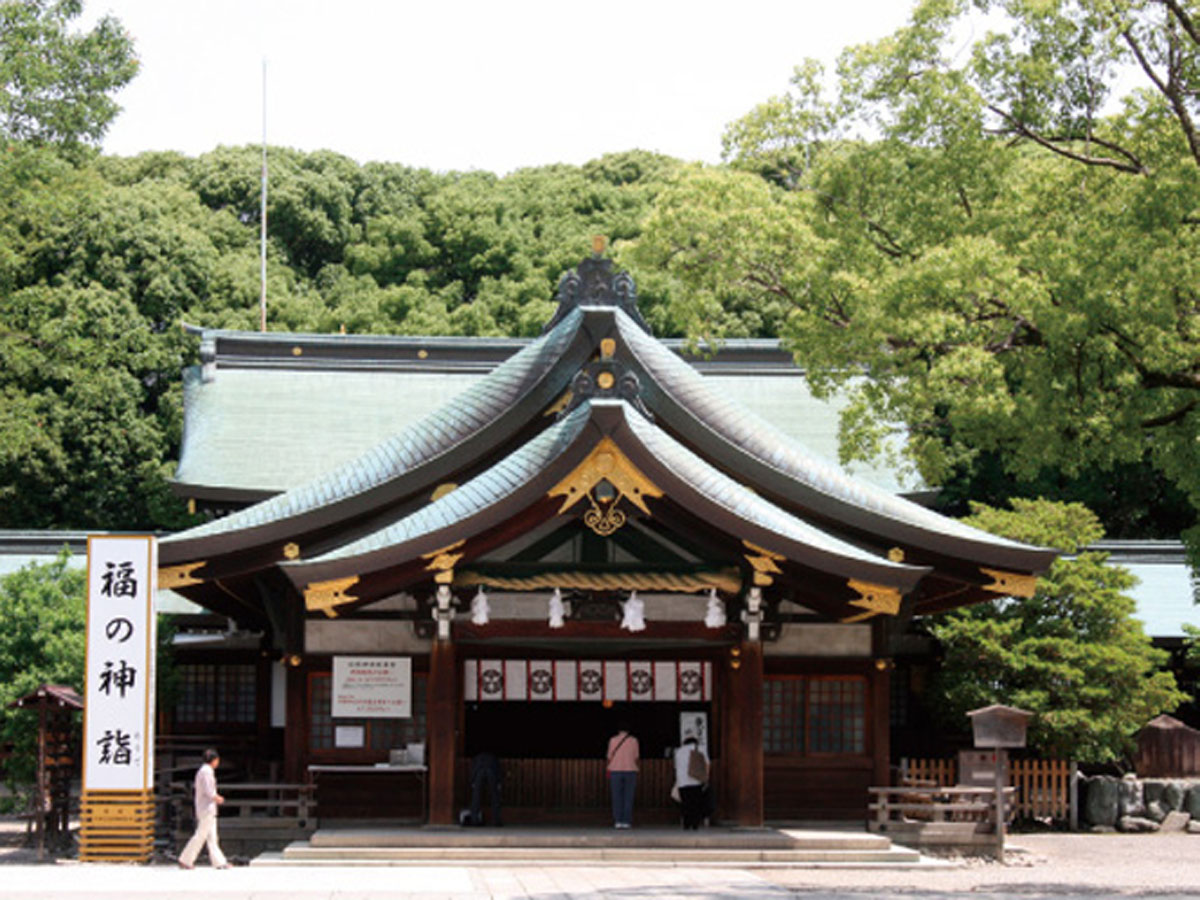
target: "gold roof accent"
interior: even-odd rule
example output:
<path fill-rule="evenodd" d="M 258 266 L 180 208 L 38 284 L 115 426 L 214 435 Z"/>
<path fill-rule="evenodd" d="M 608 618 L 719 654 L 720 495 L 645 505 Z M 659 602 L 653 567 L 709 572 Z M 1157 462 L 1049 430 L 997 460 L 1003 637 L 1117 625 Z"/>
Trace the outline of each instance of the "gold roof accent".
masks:
<path fill-rule="evenodd" d="M 333 618 L 339 615 L 337 607 L 358 600 L 356 596 L 345 592 L 360 580 L 358 576 L 349 577 L 321 582 L 309 583 L 304 592 L 306 608 L 309 611 L 321 611 L 328 617 Z"/>
<path fill-rule="evenodd" d="M 289 542 L 282 547 L 282 554 L 286 559 L 291 560 L 299 558 L 301 553 L 299 545 L 294 542 Z"/>
<path fill-rule="evenodd" d="M 848 601 L 850 605 L 859 607 L 867 610 L 872 614 L 898 615 L 902 596 L 899 590 L 892 587 L 851 579 L 846 583 L 850 588 L 860 594 L 860 598 Z"/>
<path fill-rule="evenodd" d="M 887 559 L 894 563 L 902 563 L 905 559 L 905 551 L 899 547 L 893 547 L 887 551 Z"/>
<path fill-rule="evenodd" d="M 547 417 L 556 415 L 567 407 L 573 398 L 573 393 L 568 389 L 552 404 L 544 411 L 543 416 Z"/>
<path fill-rule="evenodd" d="M 663 492 L 628 459 L 611 438 L 604 436 L 578 466 L 548 492 L 547 497 L 564 496 L 564 502 L 558 511 L 560 515 L 586 497 L 592 506 L 583 519 L 598 535 L 606 536 L 621 527 L 626 521 L 626 515 L 617 507 L 622 498 L 626 498 L 645 513 L 650 514 L 644 498 L 663 496 Z M 593 489 L 602 481 L 607 481 L 616 490 L 616 496 L 602 505 L 593 494 Z"/>
<path fill-rule="evenodd" d="M 601 359 L 606 360 L 610 359 L 614 356 L 616 347 L 616 341 L 612 338 L 603 338 L 600 343 L 600 349 Z"/>
<path fill-rule="evenodd" d="M 743 540 L 742 544 L 752 552 L 744 554 L 746 559 L 753 569 L 753 584 L 758 587 L 766 587 L 772 585 L 774 581 L 773 575 L 782 574 L 782 571 L 776 563 L 787 559 L 782 555 L 758 546 L 747 540 Z"/>
<path fill-rule="evenodd" d="M 451 482 L 447 482 L 438 485 L 433 492 L 430 498 L 431 502 L 435 502 L 445 496 L 457 489 L 459 485 Z"/>
<path fill-rule="evenodd" d="M 202 583 L 204 579 L 194 577 L 192 573 L 197 569 L 206 565 L 208 561 L 201 561 L 162 568 L 158 569 L 158 589 L 172 589 Z"/>
<path fill-rule="evenodd" d="M 683 573 L 661 572 L 599 572 L 577 571 L 540 573 L 535 575 L 510 577 L 465 570 L 455 574 L 454 583 L 457 587 L 481 586 L 499 590 L 529 591 L 558 588 L 584 590 L 636 590 L 646 592 L 667 592 L 694 593 L 712 588 L 731 594 L 739 593 L 742 587 L 742 580 L 737 569 L 726 568 L 705 572 Z"/>
<path fill-rule="evenodd" d="M 1003 595 L 1027 598 L 1034 596 L 1036 590 L 1038 578 L 1034 575 L 1015 573 L 982 567 L 980 571 L 994 580 L 990 584 L 984 585 L 984 589 Z"/>
<path fill-rule="evenodd" d="M 596 384 L 603 390 L 608 390 L 612 388 L 615 382 L 614 376 L 611 372 L 605 371 L 598 374 Z"/>
<path fill-rule="evenodd" d="M 607 245 L 607 237 L 603 235 L 594 235 L 592 238 L 592 244 L 593 252 L 597 255 L 603 254 Z"/>

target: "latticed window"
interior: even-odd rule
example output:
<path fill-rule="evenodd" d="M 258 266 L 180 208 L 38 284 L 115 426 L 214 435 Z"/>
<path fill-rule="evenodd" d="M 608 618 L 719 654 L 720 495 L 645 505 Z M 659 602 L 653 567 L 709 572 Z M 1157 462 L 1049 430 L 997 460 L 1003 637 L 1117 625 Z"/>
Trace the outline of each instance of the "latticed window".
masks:
<path fill-rule="evenodd" d="M 386 751 L 425 741 L 426 727 L 426 675 L 414 674 L 412 681 L 412 717 L 407 719 L 379 718 L 331 718 L 331 676 L 327 673 L 310 675 L 310 747 L 314 750 L 331 750 L 335 748 L 334 729 L 338 726 L 358 726 L 364 728 L 364 749 L 376 751 Z"/>
<path fill-rule="evenodd" d="M 228 723 L 252 723 L 256 722 L 257 668 L 252 664 L 183 664 L 178 667 L 179 693 L 175 708 L 176 722 L 193 724 Z"/>
<path fill-rule="evenodd" d="M 768 678 L 764 683 L 764 752 L 770 754 L 861 754 L 865 751 L 866 683 L 863 677 Z"/>

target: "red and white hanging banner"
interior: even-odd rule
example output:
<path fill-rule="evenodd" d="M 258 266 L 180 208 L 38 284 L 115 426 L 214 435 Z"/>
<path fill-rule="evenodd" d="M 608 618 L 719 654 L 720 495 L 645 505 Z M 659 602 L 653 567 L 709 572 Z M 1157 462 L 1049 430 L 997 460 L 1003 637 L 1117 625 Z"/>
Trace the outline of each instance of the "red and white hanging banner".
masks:
<path fill-rule="evenodd" d="M 654 700 L 672 702 L 676 700 L 678 695 L 678 664 L 673 661 L 658 661 L 654 664 Z"/>
<path fill-rule="evenodd" d="M 603 664 L 597 661 L 580 661 L 578 669 L 578 699 L 586 701 L 601 701 L 605 699 L 604 686 L 604 677 Z"/>
<path fill-rule="evenodd" d="M 575 661 L 565 661 L 561 660 L 554 663 L 555 694 L 554 699 L 565 701 L 574 701 L 580 699 L 578 690 L 579 672 L 579 663 Z"/>
<path fill-rule="evenodd" d="M 464 700 L 469 701 L 526 701 L 703 702 L 712 700 L 712 663 L 696 661 L 635 661 L 619 660 L 597 661 L 508 659 L 504 660 L 464 660 Z"/>
<path fill-rule="evenodd" d="M 555 699 L 555 685 L 554 667 L 551 661 L 529 661 L 528 677 L 529 699 L 537 701 L 551 701 Z"/>

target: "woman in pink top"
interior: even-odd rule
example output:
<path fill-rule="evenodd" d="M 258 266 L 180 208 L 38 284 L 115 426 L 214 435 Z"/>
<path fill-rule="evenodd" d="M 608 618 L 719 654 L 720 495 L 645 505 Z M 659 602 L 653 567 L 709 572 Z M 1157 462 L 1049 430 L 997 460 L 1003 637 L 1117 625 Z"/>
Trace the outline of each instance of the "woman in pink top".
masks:
<path fill-rule="evenodd" d="M 617 829 L 631 829 L 639 756 L 639 747 L 637 739 L 630 733 L 628 723 L 620 722 L 618 733 L 609 740 L 607 755 L 607 770 L 610 779 L 614 824 Z"/>

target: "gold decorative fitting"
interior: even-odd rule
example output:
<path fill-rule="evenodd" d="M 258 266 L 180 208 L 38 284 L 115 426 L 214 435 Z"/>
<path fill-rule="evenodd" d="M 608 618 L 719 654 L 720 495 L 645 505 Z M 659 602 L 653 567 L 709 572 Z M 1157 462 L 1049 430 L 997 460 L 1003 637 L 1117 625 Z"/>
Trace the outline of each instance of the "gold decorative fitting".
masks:
<path fill-rule="evenodd" d="M 548 492 L 548 497 L 564 496 L 564 501 L 559 510 L 560 515 L 586 497 L 592 506 L 584 516 L 584 523 L 600 536 L 608 536 L 624 525 L 627 519 L 626 515 L 618 506 L 624 497 L 649 516 L 650 512 L 644 498 L 663 496 L 663 492 L 640 471 L 622 452 L 611 438 L 602 438 L 584 460 L 569 474 Z M 612 488 L 612 496 L 598 497 L 596 488 L 603 482 Z"/>
<path fill-rule="evenodd" d="M 871 614 L 878 614 L 895 615 L 899 612 L 901 600 L 901 592 L 894 588 L 851 579 L 847 583 L 849 587 L 860 595 L 859 599 L 849 601 L 850 605 L 866 609 Z"/>
<path fill-rule="evenodd" d="M 1034 596 L 1038 581 L 1037 576 L 1025 574 L 1015 573 L 981 567 L 979 571 L 993 579 L 992 583 L 985 585 L 983 589 L 1004 595 L 1027 598 Z"/>
<path fill-rule="evenodd" d="M 755 586 L 761 587 L 771 586 L 774 582 L 773 575 L 782 574 L 782 571 L 776 563 L 787 559 L 782 555 L 758 546 L 744 539 L 742 544 L 752 552 L 744 555 L 753 570 L 753 582 Z"/>
<path fill-rule="evenodd" d="M 544 411 L 543 415 L 547 417 L 556 415 L 563 410 L 567 408 L 573 398 L 572 392 L 568 389 L 563 395 Z"/>
<path fill-rule="evenodd" d="M 449 482 L 438 485 L 433 492 L 431 496 L 431 502 L 435 502 L 440 499 L 451 493 L 458 488 L 458 484 Z"/>
<path fill-rule="evenodd" d="M 435 572 L 434 581 L 439 584 L 449 584 L 453 581 L 454 575 L 453 569 L 456 563 L 462 558 L 464 554 L 451 552 L 465 545 L 465 538 L 447 546 L 422 555 L 423 559 L 431 560 L 426 566 L 426 570 Z"/>
<path fill-rule="evenodd" d="M 283 546 L 282 551 L 283 557 L 291 561 L 300 557 L 300 549 L 299 545 L 293 542 L 289 542 Z"/>
<path fill-rule="evenodd" d="M 424 360 L 429 356 L 428 351 L 424 349 L 420 349 L 417 354 L 418 358 Z"/>
<path fill-rule="evenodd" d="M 158 570 L 158 588 L 163 589 L 172 589 L 202 583 L 204 579 L 194 577 L 192 573 L 199 568 L 206 565 L 208 561 L 199 561 L 197 562 L 162 568 Z"/>
<path fill-rule="evenodd" d="M 600 343 L 600 349 L 601 359 L 606 360 L 610 359 L 614 356 L 616 347 L 616 341 L 611 338 L 605 338 Z"/>
<path fill-rule="evenodd" d="M 608 390 L 612 388 L 615 382 L 614 376 L 611 372 L 603 371 L 597 377 L 597 385 L 603 390 Z"/>
<path fill-rule="evenodd" d="M 356 596 L 345 592 L 360 580 L 357 575 L 344 578 L 312 583 L 307 586 L 304 592 L 306 607 L 307 611 L 320 611 L 330 618 L 338 617 L 338 607 L 357 600 Z"/>
<path fill-rule="evenodd" d="M 592 244 L 593 252 L 597 255 L 603 254 L 607 245 L 607 240 L 606 236 L 600 235 L 595 235 L 592 239 Z"/>
<path fill-rule="evenodd" d="M 905 559 L 905 553 L 903 549 L 899 547 L 894 547 L 888 550 L 887 555 L 888 560 L 894 563 L 902 563 Z"/>
<path fill-rule="evenodd" d="M 293 356 L 301 356 L 303 353 L 303 349 L 298 346 L 294 346 L 291 351 Z"/>

